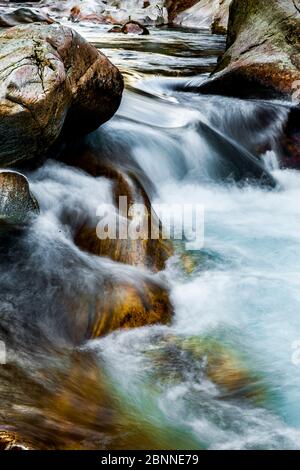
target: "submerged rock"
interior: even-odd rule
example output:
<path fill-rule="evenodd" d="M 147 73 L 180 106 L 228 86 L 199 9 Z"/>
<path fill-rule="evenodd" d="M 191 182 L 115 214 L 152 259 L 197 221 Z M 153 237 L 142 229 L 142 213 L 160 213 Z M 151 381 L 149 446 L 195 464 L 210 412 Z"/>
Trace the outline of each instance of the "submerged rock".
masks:
<path fill-rule="evenodd" d="M 40 22 L 50 24 L 54 23 L 54 20 L 49 16 L 38 12 L 29 8 L 25 8 L 21 7 L 11 12 L 7 12 L 3 9 L 0 8 L 0 27 L 12 27 L 20 24 L 27 23 L 31 23 Z"/>
<path fill-rule="evenodd" d="M 223 397 L 230 397 L 234 396 L 251 399 L 258 403 L 265 399 L 266 393 L 260 376 L 252 370 L 238 354 L 235 350 L 210 337 L 191 337 L 183 338 L 172 336 L 166 336 L 149 355 L 155 362 L 155 368 L 157 377 L 164 381 L 172 381 L 173 383 L 177 381 L 193 380 L 200 383 L 203 379 L 207 378 L 219 387 Z"/>
<path fill-rule="evenodd" d="M 116 217 L 121 224 L 127 223 L 127 233 L 132 225 L 136 228 L 141 229 L 146 232 L 141 235 L 141 239 L 134 239 L 129 236 L 125 239 L 120 238 L 118 230 L 116 239 L 100 239 L 97 234 L 96 225 L 85 224 L 78 229 L 75 236 L 75 242 L 82 249 L 96 255 L 107 257 L 115 261 L 143 268 L 147 268 L 155 272 L 159 271 L 165 268 L 165 262 L 174 254 L 170 240 L 164 240 L 159 220 L 151 208 L 150 202 L 144 190 L 137 180 L 119 171 L 107 167 L 107 171 L 101 174 L 109 176 L 113 183 L 113 187 L 114 199 L 116 207 Z M 126 197 L 128 211 L 131 211 L 130 215 L 126 214 L 120 214 L 118 210 L 119 200 L 120 197 Z M 145 210 L 143 214 L 139 214 L 132 210 L 133 204 L 142 204 Z M 152 240 L 151 231 L 157 233 L 157 238 Z M 127 217 L 126 222 L 123 216 Z"/>
<path fill-rule="evenodd" d="M 212 78 L 201 86 L 201 92 L 219 94 L 229 96 L 242 97 L 283 98 L 291 100 L 299 90 L 300 76 L 300 10 L 295 1 L 287 0 L 271 0 L 267 2 L 263 0 L 233 0 L 231 5 L 228 30 L 227 49 Z"/>
<path fill-rule="evenodd" d="M 144 35 L 148 35 L 150 34 L 149 30 L 145 26 L 140 23 L 136 21 L 129 21 L 122 25 L 115 25 L 112 29 L 107 32 L 112 33 L 121 33 L 126 34 L 130 33 L 131 34 Z"/>
<path fill-rule="evenodd" d="M 35 197 L 31 194 L 27 178 L 19 173 L 11 171 L 6 171 L 0 170 L 0 225 L 21 225 L 27 222 L 33 213 L 38 213 L 39 207 Z"/>
<path fill-rule="evenodd" d="M 0 35 L 0 166 L 8 166 L 18 161 L 44 156 L 63 130 L 66 135 L 70 134 L 75 135 L 88 133 L 112 117 L 120 104 L 123 88 L 123 80 L 119 71 L 106 57 L 74 31 L 68 28 L 57 25 L 48 26 L 36 24 L 11 28 Z"/>

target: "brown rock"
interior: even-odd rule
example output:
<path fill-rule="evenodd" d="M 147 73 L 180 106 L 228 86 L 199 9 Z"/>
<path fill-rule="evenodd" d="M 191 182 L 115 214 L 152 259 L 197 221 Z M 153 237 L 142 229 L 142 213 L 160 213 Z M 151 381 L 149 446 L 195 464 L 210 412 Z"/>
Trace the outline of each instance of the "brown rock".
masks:
<path fill-rule="evenodd" d="M 14 27 L 0 35 L 0 88 L 2 92 L 0 96 L 0 166 L 7 166 L 22 160 L 44 156 L 46 152 L 59 136 L 64 126 L 64 133 L 83 134 L 91 131 L 112 117 L 120 104 L 123 88 L 123 79 L 117 68 L 113 66 L 107 58 L 71 29 L 57 25 L 48 26 L 36 24 L 35 25 Z"/>
<path fill-rule="evenodd" d="M 46 356 L 51 359 L 51 365 L 40 357 L 38 367 L 34 370 L 12 365 L 6 367 L 6 378 L 1 369 L 1 392 L 7 400 L 6 406 L 2 406 L 5 423 L 0 425 L 0 450 L 85 450 L 172 449 L 172 437 L 164 429 L 149 422 L 146 424 L 143 418 L 121 398 L 107 378 L 101 359 L 89 351 L 49 351 Z"/>
<path fill-rule="evenodd" d="M 107 32 L 112 33 L 135 34 L 140 35 L 148 35 L 150 34 L 149 30 L 145 26 L 140 23 L 132 20 L 127 22 L 123 25 L 116 25 Z"/>
<path fill-rule="evenodd" d="M 178 338 L 170 335 L 165 337 L 154 352 L 155 368 L 158 379 L 168 380 L 168 376 L 173 380 L 181 380 L 195 372 L 197 369 L 219 387 L 222 392 L 223 397 L 228 396 L 239 396 L 243 398 L 253 399 L 256 403 L 261 403 L 266 397 L 266 392 L 259 375 L 253 370 L 241 359 L 235 350 L 217 340 L 207 337 L 202 338 L 196 337 Z"/>
<path fill-rule="evenodd" d="M 284 168 L 300 169 L 300 130 L 299 125 L 300 113 L 299 108 L 293 108 L 290 113 L 288 120 L 284 128 L 284 131 L 280 137 L 279 142 L 278 148 L 280 159 L 281 166 Z"/>

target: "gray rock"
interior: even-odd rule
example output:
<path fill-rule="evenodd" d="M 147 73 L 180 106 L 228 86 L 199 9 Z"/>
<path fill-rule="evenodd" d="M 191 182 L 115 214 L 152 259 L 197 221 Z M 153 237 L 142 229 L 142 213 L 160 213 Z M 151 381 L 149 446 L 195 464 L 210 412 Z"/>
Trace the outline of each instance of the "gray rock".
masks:
<path fill-rule="evenodd" d="M 32 214 L 37 214 L 39 211 L 39 206 L 37 201 L 30 191 L 29 184 L 27 178 L 18 172 L 0 170 L 0 227 L 4 225 L 22 225 L 28 221 Z"/>

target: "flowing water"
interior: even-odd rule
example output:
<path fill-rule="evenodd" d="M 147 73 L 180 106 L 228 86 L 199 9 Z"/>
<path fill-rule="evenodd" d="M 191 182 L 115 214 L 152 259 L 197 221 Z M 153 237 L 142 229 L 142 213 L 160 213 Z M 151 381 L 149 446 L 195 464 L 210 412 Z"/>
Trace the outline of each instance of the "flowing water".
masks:
<path fill-rule="evenodd" d="M 290 108 L 285 103 L 241 100 L 201 95 L 195 90 L 212 70 L 224 47 L 224 38 L 202 30 L 154 29 L 149 37 L 105 35 L 105 27 L 77 26 L 81 33 L 109 56 L 123 70 L 127 86 L 120 109 L 114 118 L 88 138 L 105 158 L 114 159 L 137 174 L 147 189 L 153 203 L 203 204 L 205 212 L 205 243 L 200 251 L 185 253 L 179 243 L 164 272 L 154 276 L 169 286 L 175 314 L 171 327 L 156 326 L 116 332 L 103 338 L 89 341 L 74 349 L 66 304 L 79 302 L 80 295 L 93 295 L 100 290 L 105 295 L 105 281 L 108 276 L 119 282 L 129 279 L 136 284 L 153 275 L 145 271 L 93 256 L 79 250 L 73 242 L 72 231 L 83 217 L 94 217 L 99 203 L 112 201 L 111 184 L 106 178 L 94 178 L 81 171 L 51 160 L 41 168 L 28 174 L 32 189 L 41 204 L 41 212 L 26 232 L 3 242 L 1 272 L 1 338 L 7 342 L 9 364 L 1 372 L 2 401 L 0 411 L 6 429 L 12 429 L 41 446 L 91 448 L 258 449 L 294 449 L 300 447 L 300 409 L 298 399 L 300 380 L 296 341 L 300 341 L 300 209 L 297 202 L 300 195 L 300 177 L 299 172 L 279 169 L 279 139 Z M 256 183 L 251 177 L 240 183 L 248 168 L 252 176 L 256 167 L 271 172 L 278 185 L 273 188 Z M 207 363 L 218 359 L 216 351 L 221 351 L 222 361 L 217 381 L 207 374 Z M 229 385 L 240 372 L 243 378 L 235 388 Z M 260 164 L 252 155 L 262 154 Z"/>

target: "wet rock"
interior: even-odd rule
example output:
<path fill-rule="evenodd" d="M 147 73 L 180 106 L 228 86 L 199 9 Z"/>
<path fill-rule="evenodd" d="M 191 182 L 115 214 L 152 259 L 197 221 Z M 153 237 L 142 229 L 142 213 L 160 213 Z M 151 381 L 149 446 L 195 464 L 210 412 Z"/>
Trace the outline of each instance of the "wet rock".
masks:
<path fill-rule="evenodd" d="M 144 230 L 140 239 L 135 240 L 131 238 L 123 239 L 118 236 L 114 239 L 108 239 L 102 240 L 98 238 L 96 228 L 100 218 L 93 220 L 86 220 L 77 226 L 74 235 L 75 242 L 81 249 L 96 255 L 107 257 L 115 261 L 137 267 L 146 268 L 154 272 L 164 270 L 167 261 L 173 254 L 173 247 L 171 241 L 164 238 L 160 221 L 152 209 L 147 193 L 137 177 L 114 162 L 107 161 L 87 144 L 83 148 L 74 146 L 60 157 L 64 162 L 80 168 L 95 177 L 102 176 L 111 180 L 113 197 L 117 218 L 127 218 L 127 227 L 131 224 L 135 227 L 140 227 Z M 133 210 L 129 213 L 134 204 L 141 204 L 145 211 L 141 215 Z M 119 212 L 121 197 L 126 197 L 126 214 Z M 156 238 L 152 237 L 154 233 Z"/>
<path fill-rule="evenodd" d="M 117 234 L 116 238 L 102 240 L 98 238 L 96 229 L 99 219 L 85 220 L 77 225 L 73 233 L 76 245 L 83 250 L 98 256 L 108 258 L 114 261 L 143 269 L 130 279 L 124 281 L 117 278 L 112 280 L 108 279 L 99 290 L 99 294 L 88 295 L 80 292 L 73 300 L 71 296 L 63 300 L 70 312 L 71 329 L 75 327 L 74 334 L 78 333 L 77 342 L 93 337 L 98 337 L 120 328 L 131 328 L 157 324 L 166 324 L 170 322 L 173 316 L 173 309 L 170 301 L 167 287 L 158 280 L 154 281 L 151 276 L 145 275 L 145 269 L 155 272 L 164 269 L 166 261 L 173 255 L 173 248 L 171 242 L 163 239 L 159 220 L 151 211 L 151 206 L 146 193 L 136 177 L 98 155 L 87 144 L 82 147 L 78 146 L 67 151 L 61 157 L 65 163 L 71 164 L 84 170 L 95 177 L 102 176 L 112 181 L 112 192 L 117 216 L 122 216 L 123 222 L 125 214 L 118 214 L 120 197 L 126 197 L 128 210 L 134 204 L 138 203 L 147 209 L 145 216 L 147 222 L 151 213 L 153 225 L 158 235 L 158 239 L 151 239 L 151 233 L 147 233 L 147 239 L 135 240 L 130 238 L 122 239 Z M 132 215 L 128 215 L 129 222 L 135 220 L 134 211 Z M 137 225 L 144 223 L 139 218 Z"/>
<path fill-rule="evenodd" d="M 148 35 L 150 34 L 149 30 L 145 26 L 140 23 L 136 21 L 129 21 L 122 25 L 116 25 L 111 29 L 107 32 L 112 33 L 134 34 L 141 35 Z"/>
<path fill-rule="evenodd" d="M 7 424 L 0 426 L 0 450 L 81 450 L 172 449 L 172 437 L 161 424 L 157 425 L 145 422 L 144 417 L 135 410 L 129 403 L 119 396 L 105 372 L 106 366 L 98 355 L 85 347 L 85 350 L 69 350 L 47 351 L 47 356 L 42 355 L 37 363 L 35 358 L 27 357 L 31 364 L 31 368 L 12 365 L 0 371 L 1 381 L 2 410 Z M 186 441 L 182 448 L 187 448 Z"/>
<path fill-rule="evenodd" d="M 168 292 L 166 288 L 157 283 L 146 280 L 139 285 L 134 285 L 130 283 L 123 283 L 107 284 L 101 297 L 96 301 L 95 308 L 95 315 L 93 321 L 93 327 L 88 333 L 88 337 L 95 338 L 99 337 L 119 329 L 127 329 L 155 325 L 160 324 L 165 325 L 170 324 L 173 317 L 173 309 L 170 302 Z"/>
<path fill-rule="evenodd" d="M 48 15 L 43 14 L 29 8 L 19 8 L 11 12 L 6 12 L 4 9 L 0 9 L 0 27 L 12 27 L 20 24 L 29 23 L 41 22 L 42 23 L 51 24 L 55 21 Z"/>
<path fill-rule="evenodd" d="M 211 79 L 204 83 L 201 87 L 202 92 L 226 95 L 227 96 L 263 98 L 283 98 L 292 100 L 299 89 L 297 85 L 300 78 L 300 8 L 296 1 L 286 0 L 279 1 L 271 0 L 267 2 L 263 0 L 235 0 L 231 3 L 228 31 L 227 50 Z"/>
<path fill-rule="evenodd" d="M 8 29 L 0 35 L 0 163 L 2 167 L 27 159 L 39 158 L 45 154 L 61 133 L 75 135 L 88 133 L 112 117 L 120 104 L 123 88 L 123 79 L 117 68 L 102 54 L 71 29 L 57 25 L 48 26 L 35 24 L 28 26 L 20 26 Z"/>
<path fill-rule="evenodd" d="M 23 442 L 21 438 L 16 434 L 11 432 L 5 431 L 1 431 L 0 429 L 0 451 L 16 451 L 33 450 L 33 449 L 30 444 Z"/>
<path fill-rule="evenodd" d="M 241 398 L 253 399 L 256 403 L 260 403 L 265 399 L 266 395 L 260 375 L 253 371 L 245 361 L 240 357 L 236 351 L 217 340 L 207 337 L 194 337 L 182 338 L 169 335 L 165 337 L 162 342 L 158 342 L 156 348 L 150 353 L 150 357 L 155 361 L 157 377 L 171 382 L 191 380 L 191 376 L 195 382 L 200 382 L 205 378 L 207 378 L 220 388 L 223 397 L 227 397 L 237 396 Z"/>
<path fill-rule="evenodd" d="M 30 191 L 28 180 L 21 174 L 16 172 L 0 170 L 0 226 L 7 225 L 21 225 L 27 222 L 32 214 L 38 213 L 39 209 L 38 203 Z"/>

